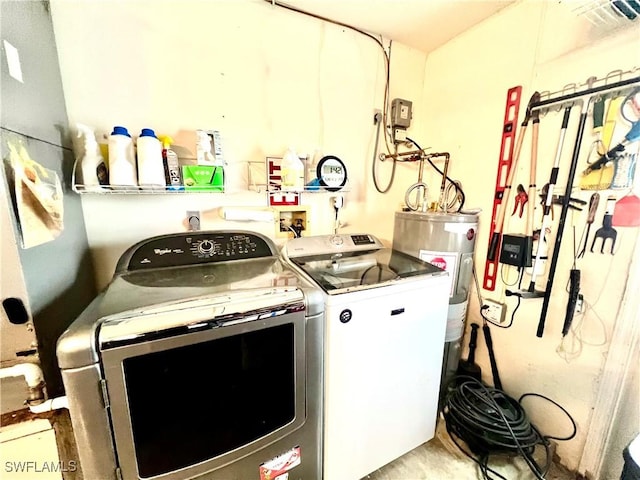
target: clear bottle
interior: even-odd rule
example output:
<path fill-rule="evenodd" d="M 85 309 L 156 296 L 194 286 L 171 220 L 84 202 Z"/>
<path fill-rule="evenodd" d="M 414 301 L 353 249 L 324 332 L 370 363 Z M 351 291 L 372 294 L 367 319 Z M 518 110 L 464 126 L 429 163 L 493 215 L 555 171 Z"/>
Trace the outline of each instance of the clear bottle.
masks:
<path fill-rule="evenodd" d="M 294 149 L 290 147 L 283 157 L 281 165 L 281 185 L 283 190 L 288 191 L 300 192 L 304 190 L 304 186 L 305 168 L 304 164 L 296 153 Z"/>
<path fill-rule="evenodd" d="M 93 129 L 83 124 L 77 124 L 78 138 L 83 138 L 83 147 L 84 151 L 80 163 L 82 182 L 85 190 L 90 191 L 98 191 L 104 188 L 103 185 L 108 185 L 108 174 L 105 162 L 95 137 L 95 133 Z"/>
<path fill-rule="evenodd" d="M 121 126 L 115 126 L 109 138 L 108 144 L 109 158 L 109 182 L 112 189 L 124 189 L 133 187 L 137 187 L 137 174 L 134 147 L 132 139 L 126 128 Z"/>
<path fill-rule="evenodd" d="M 165 185 L 165 174 L 163 164 L 162 145 L 152 129 L 147 128 L 143 128 L 140 135 L 137 140 L 137 155 L 138 177 L 138 183 L 141 188 L 152 189 L 164 189 Z"/>

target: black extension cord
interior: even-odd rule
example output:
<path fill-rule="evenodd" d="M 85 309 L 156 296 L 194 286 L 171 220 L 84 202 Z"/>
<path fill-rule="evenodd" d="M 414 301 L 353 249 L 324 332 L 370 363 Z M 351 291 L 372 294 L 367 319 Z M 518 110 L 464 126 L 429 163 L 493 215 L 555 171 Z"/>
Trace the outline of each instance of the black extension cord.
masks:
<path fill-rule="evenodd" d="M 549 443 L 531 423 L 520 403 L 499 389 L 488 387 L 472 377 L 458 376 L 451 380 L 442 410 L 448 433 L 460 450 L 480 465 L 485 479 L 490 479 L 489 471 L 500 478 L 505 478 L 487 466 L 490 455 L 503 453 L 521 455 L 536 477 L 542 480 L 550 465 Z M 533 458 L 535 448 L 540 445 L 546 450 L 546 465 L 541 468 Z M 473 454 L 466 452 L 455 438 L 462 440 Z"/>

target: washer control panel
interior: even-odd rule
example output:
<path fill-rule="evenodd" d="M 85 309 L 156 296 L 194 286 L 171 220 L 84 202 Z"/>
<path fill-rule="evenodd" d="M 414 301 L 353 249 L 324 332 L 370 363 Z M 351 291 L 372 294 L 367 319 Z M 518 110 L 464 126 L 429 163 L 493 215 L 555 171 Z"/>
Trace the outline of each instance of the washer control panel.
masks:
<path fill-rule="evenodd" d="M 339 252 L 348 252 L 379 249 L 384 247 L 382 243 L 374 236 L 369 234 L 337 234 L 333 235 L 324 235 L 296 238 L 289 240 L 284 247 L 287 254 L 290 258 Z"/>
<path fill-rule="evenodd" d="M 143 269 L 193 265 L 198 264 L 276 256 L 277 250 L 274 244 L 268 239 L 258 234 L 246 232 L 192 232 L 158 236 L 143 241 L 131 247 L 122 255 L 116 269 L 118 273 Z"/>

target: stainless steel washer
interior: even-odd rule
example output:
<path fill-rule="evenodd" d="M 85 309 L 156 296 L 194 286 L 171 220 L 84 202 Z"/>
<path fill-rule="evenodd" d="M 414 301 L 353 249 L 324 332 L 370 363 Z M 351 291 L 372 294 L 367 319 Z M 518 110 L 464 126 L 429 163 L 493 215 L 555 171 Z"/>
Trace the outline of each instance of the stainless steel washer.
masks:
<path fill-rule="evenodd" d="M 251 232 L 220 231 L 164 235 L 139 242 L 122 255 L 111 283 L 60 338 L 57 351 L 84 477 L 97 479 L 228 480 L 262 480 L 288 474 L 289 480 L 316 480 L 321 479 L 323 363 L 323 300 L 319 290 L 280 261 L 275 245 L 267 238 Z"/>

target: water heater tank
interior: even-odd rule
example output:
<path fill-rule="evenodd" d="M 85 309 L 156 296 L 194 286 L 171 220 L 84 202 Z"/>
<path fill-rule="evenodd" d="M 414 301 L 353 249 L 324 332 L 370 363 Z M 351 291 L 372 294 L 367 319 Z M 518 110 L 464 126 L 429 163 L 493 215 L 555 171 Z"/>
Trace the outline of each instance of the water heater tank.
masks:
<path fill-rule="evenodd" d="M 473 271 L 473 258 L 478 227 L 478 215 L 457 213 L 404 211 L 395 213 L 393 240 L 392 248 L 433 264 L 447 271 L 452 278 L 445 341 L 441 386 L 444 387 L 455 374 L 460 359 L 461 341 L 463 335 Z"/>

